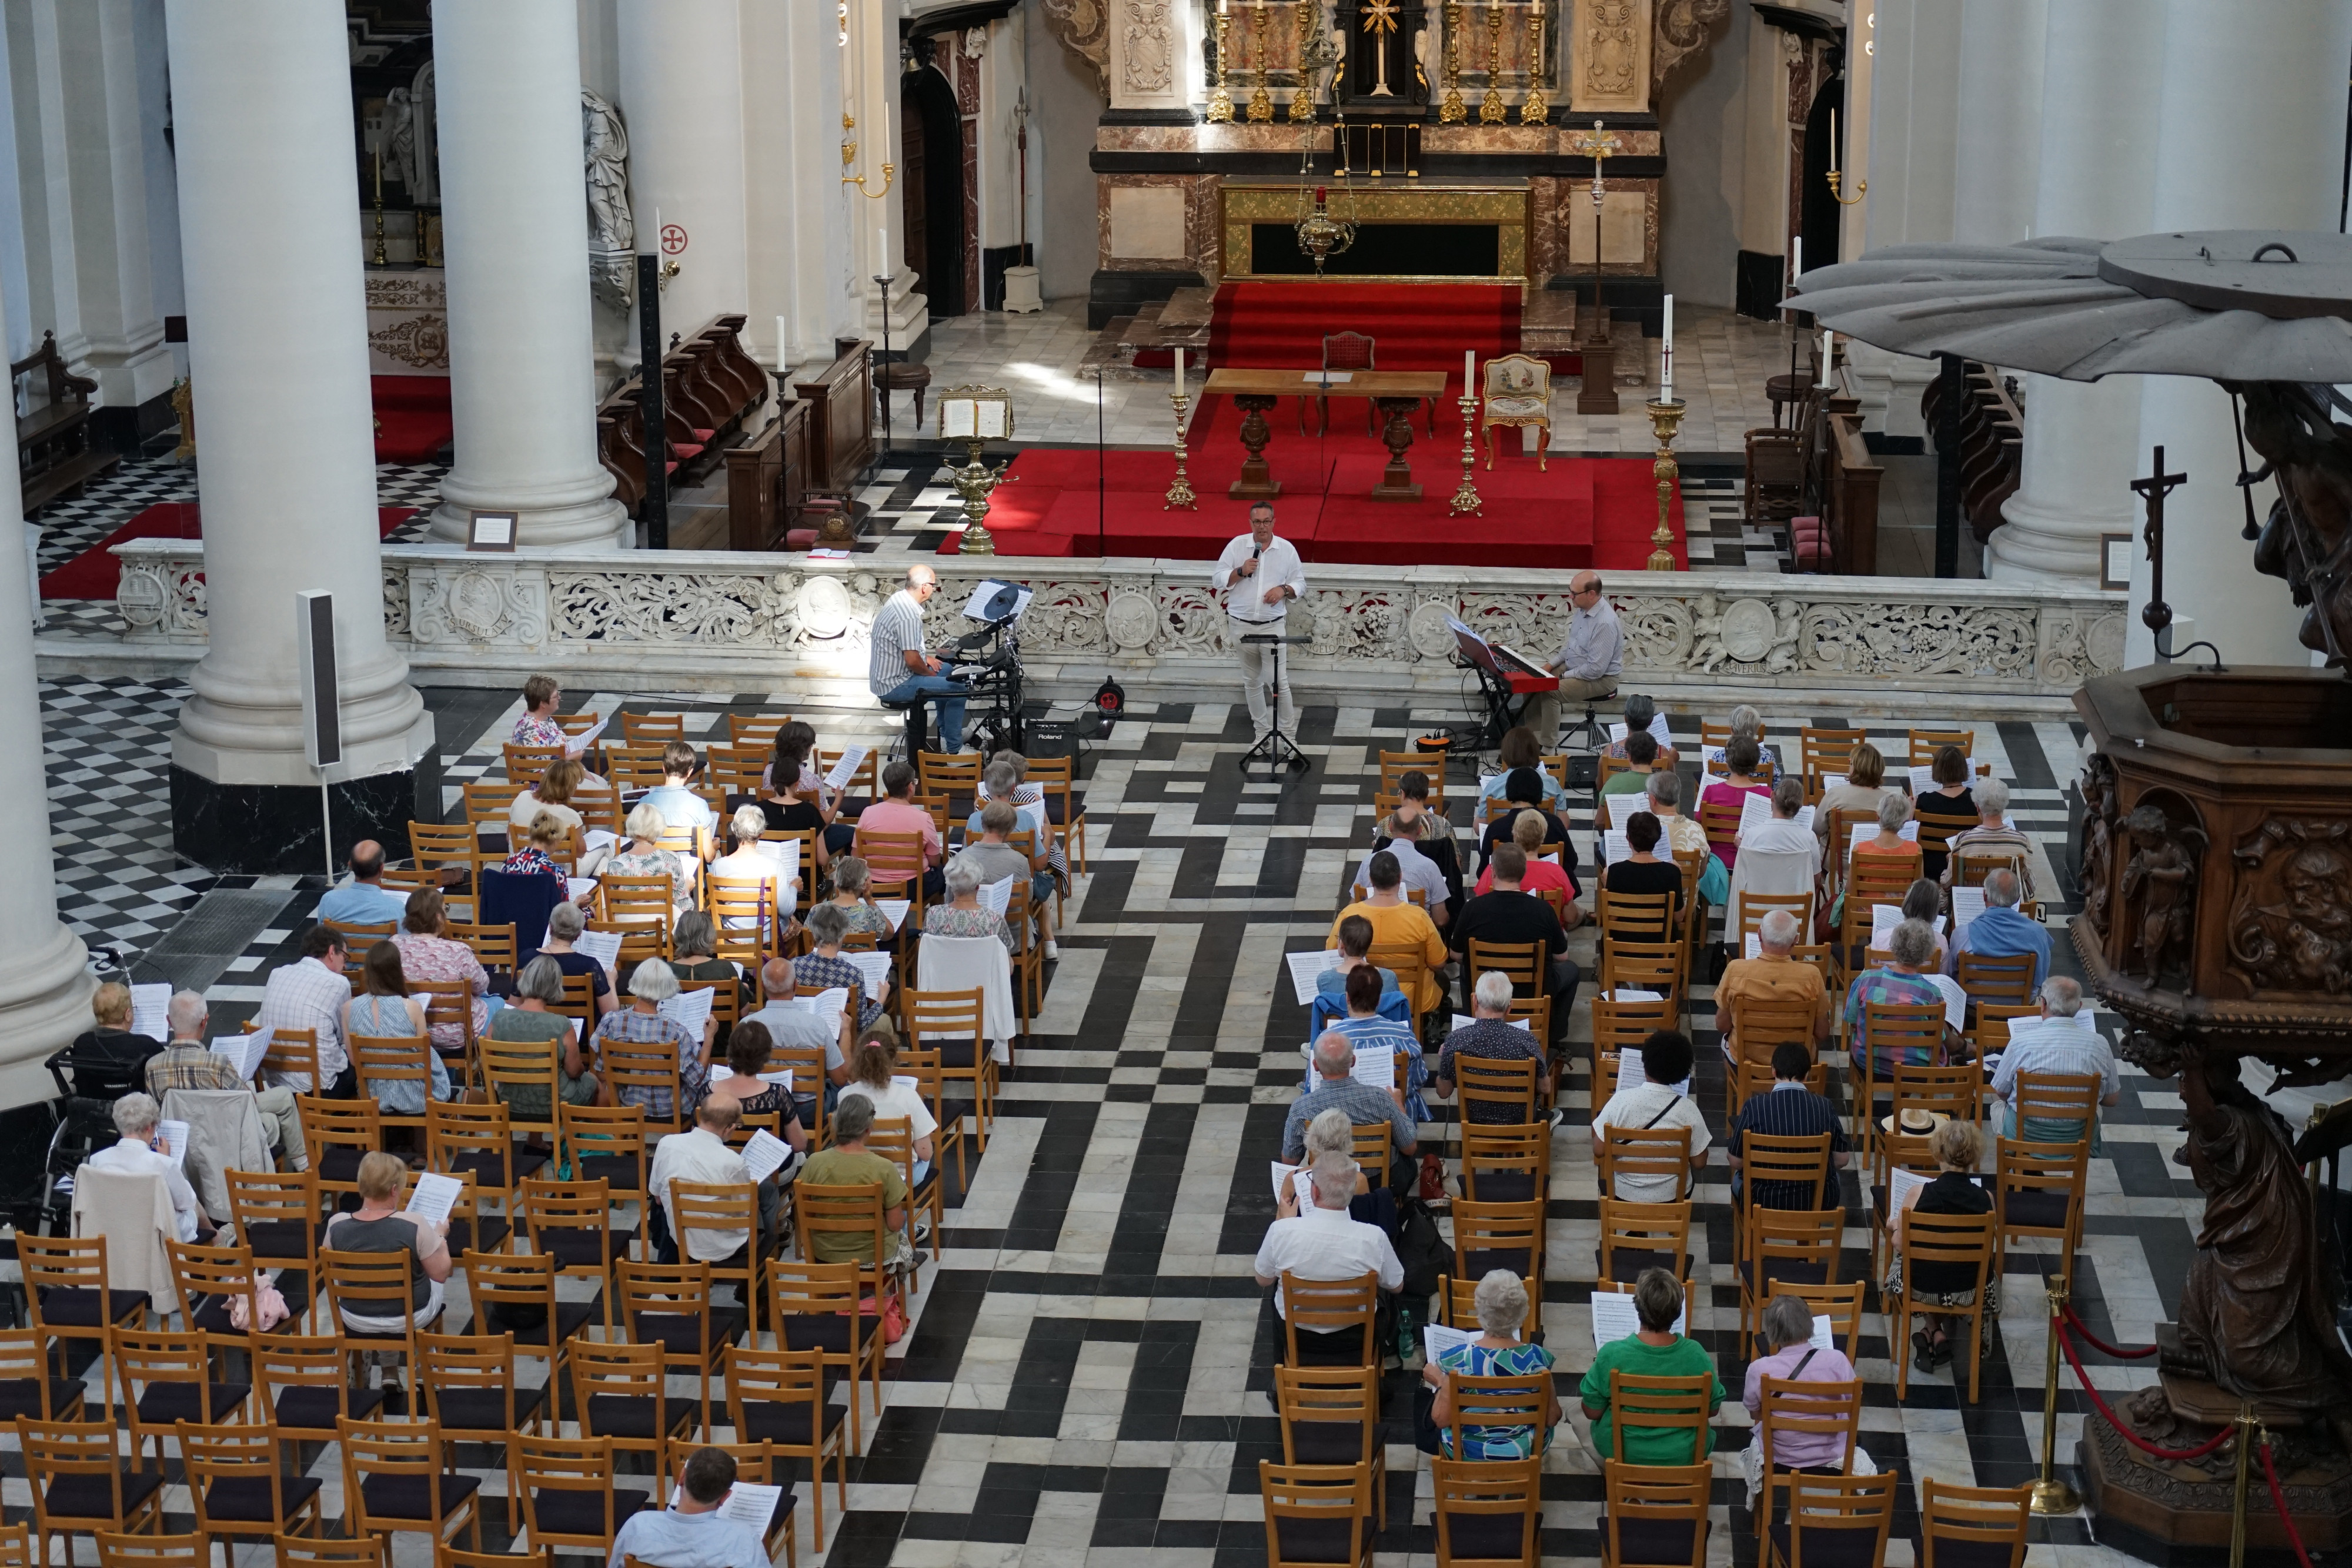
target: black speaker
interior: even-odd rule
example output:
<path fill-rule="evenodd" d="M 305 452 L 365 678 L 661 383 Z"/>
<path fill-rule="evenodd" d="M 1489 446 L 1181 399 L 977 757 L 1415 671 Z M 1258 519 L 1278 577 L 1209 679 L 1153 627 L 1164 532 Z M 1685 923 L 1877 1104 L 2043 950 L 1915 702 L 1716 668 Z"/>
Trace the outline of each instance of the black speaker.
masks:
<path fill-rule="evenodd" d="M 1077 744 L 1071 721 L 1057 719 L 1029 719 L 1025 725 L 1025 754 L 1031 758 L 1059 758 L 1076 756 Z"/>
<path fill-rule="evenodd" d="M 321 770 L 341 765 L 341 759 L 338 693 L 339 680 L 334 632 L 333 595 L 323 591 L 303 591 L 297 594 L 297 644 L 306 756 L 311 766 Z"/>

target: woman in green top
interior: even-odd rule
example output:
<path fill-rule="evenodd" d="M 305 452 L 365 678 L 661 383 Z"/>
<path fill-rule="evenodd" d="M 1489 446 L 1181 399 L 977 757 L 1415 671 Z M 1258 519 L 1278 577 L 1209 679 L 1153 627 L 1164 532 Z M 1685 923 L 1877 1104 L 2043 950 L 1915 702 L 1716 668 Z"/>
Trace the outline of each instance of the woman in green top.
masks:
<path fill-rule="evenodd" d="M 517 977 L 515 1002 L 493 1016 L 488 1036 L 493 1041 L 542 1042 L 555 1057 L 558 1098 L 566 1104 L 583 1105 L 597 1103 L 600 1084 L 583 1060 L 576 1026 L 570 1018 L 549 1009 L 562 1001 L 563 971 L 554 959 L 542 956 L 525 965 Z M 552 1113 L 545 1090 L 537 1085 L 495 1085 L 496 1096 L 508 1104 L 516 1120 L 545 1122 Z"/>
<path fill-rule="evenodd" d="M 1637 1276 L 1633 1293 L 1639 1327 L 1636 1333 L 1601 1345 L 1580 1388 L 1584 1413 L 1591 1422 L 1594 1454 L 1603 1460 L 1615 1457 L 1634 1465 L 1675 1466 L 1703 1462 L 1713 1446 L 1710 1428 L 1696 1454 L 1681 1433 L 1670 1428 L 1632 1427 L 1622 1435 L 1622 1454 L 1617 1454 L 1610 1408 L 1612 1370 L 1640 1376 L 1706 1376 L 1710 1384 L 1709 1416 L 1727 1396 L 1709 1354 L 1672 1327 L 1684 1308 L 1681 1284 L 1664 1269 L 1650 1268 Z"/>

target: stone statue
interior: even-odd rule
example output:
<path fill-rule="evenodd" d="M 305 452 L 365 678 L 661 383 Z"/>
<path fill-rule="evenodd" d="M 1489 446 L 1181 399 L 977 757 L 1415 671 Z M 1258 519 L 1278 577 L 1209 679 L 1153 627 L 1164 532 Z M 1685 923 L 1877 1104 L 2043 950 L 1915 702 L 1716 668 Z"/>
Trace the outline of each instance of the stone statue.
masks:
<path fill-rule="evenodd" d="M 2114 767 L 2104 754 L 2094 752 L 2086 760 L 2081 784 L 2084 809 L 2077 860 L 2077 882 L 2084 900 L 2085 919 L 2103 937 L 2106 931 L 2111 892 L 2113 838 L 2117 807 Z"/>
<path fill-rule="evenodd" d="M 599 302 L 624 314 L 632 307 L 635 241 L 627 185 L 628 142 L 625 128 L 615 107 L 591 89 L 582 89 L 583 147 L 592 293 Z"/>
<path fill-rule="evenodd" d="M 2167 967 L 2186 967 L 2195 916 L 2197 875 L 2206 837 L 2200 829 L 2175 825 L 2158 805 L 2141 804 L 2124 821 L 2124 831 L 2134 851 L 2125 868 L 2118 892 L 2127 908 L 2136 905 L 2139 919 L 2136 947 L 2143 979 L 2155 986 Z"/>
<path fill-rule="evenodd" d="M 395 87 L 387 94 L 380 144 L 385 179 L 400 183 L 407 193 L 413 207 L 435 206 L 438 203 L 435 111 L 434 64 L 429 58 L 419 69 L 409 87 Z"/>
<path fill-rule="evenodd" d="M 2299 638 L 2304 645 L 2326 654 L 2330 666 L 2342 666 L 2352 654 L 2352 448 L 2325 406 L 2300 385 L 2284 382 L 2221 383 L 2245 398 L 2245 439 L 2264 461 L 2252 479 L 2275 478 L 2279 491 L 2254 549 L 2257 570 L 2287 580 L 2295 604 L 2307 608 Z"/>

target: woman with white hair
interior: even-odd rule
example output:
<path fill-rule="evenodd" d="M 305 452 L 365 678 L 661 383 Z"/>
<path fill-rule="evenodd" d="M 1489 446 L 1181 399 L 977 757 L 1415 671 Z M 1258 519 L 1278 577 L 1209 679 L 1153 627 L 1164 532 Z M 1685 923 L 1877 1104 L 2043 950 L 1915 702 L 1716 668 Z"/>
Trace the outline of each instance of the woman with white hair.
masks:
<path fill-rule="evenodd" d="M 658 1012 L 660 1003 L 679 995 L 679 981 L 667 961 L 656 956 L 640 962 L 628 982 L 633 1004 L 601 1018 L 590 1042 L 600 1061 L 606 1043 L 666 1047 L 676 1056 L 684 1106 L 673 1105 L 668 1089 L 631 1085 L 617 1092 L 618 1103 L 643 1105 L 651 1120 L 661 1122 L 698 1104 L 708 1092 L 710 1044 L 718 1023 L 715 1016 L 707 1022 L 701 1039 L 696 1039 L 680 1024 Z"/>
<path fill-rule="evenodd" d="M 1744 739 L 1753 742 L 1759 747 L 1759 766 L 1776 772 L 1780 769 L 1773 747 L 1764 744 L 1764 727 L 1760 713 L 1754 706 L 1743 704 L 1734 707 L 1728 716 L 1729 737 L 1734 740 Z"/>
<path fill-rule="evenodd" d="M 665 876 L 672 880 L 674 910 L 680 915 L 695 906 L 696 878 L 687 858 L 662 848 L 659 840 L 669 825 L 660 810 L 642 802 L 629 812 L 625 822 L 625 837 L 604 864 L 600 876 L 641 877 Z"/>
<path fill-rule="evenodd" d="M 728 820 L 730 852 L 714 859 L 709 864 L 709 877 L 741 883 L 757 882 L 770 886 L 774 907 L 785 920 L 787 940 L 795 933 L 792 921 L 807 872 L 795 862 L 788 874 L 783 855 L 788 844 L 767 845 L 761 841 L 769 821 L 760 804 L 747 804 L 737 809 Z M 726 923 L 730 929 L 753 927 L 757 922 L 752 916 L 730 915 Z M 821 870 L 827 861 L 821 832 L 814 840 L 816 862 Z"/>
<path fill-rule="evenodd" d="M 871 894 L 871 873 L 867 862 L 861 856 L 844 854 L 835 856 L 832 862 L 833 893 L 829 903 L 842 911 L 847 921 L 845 934 L 868 933 L 875 937 L 878 947 L 887 948 L 894 946 L 897 933 L 887 915 L 874 903 Z"/>
<path fill-rule="evenodd" d="M 1743 1400 L 1752 1420 L 1761 1417 L 1763 1380 L 1833 1384 L 1855 1381 L 1857 1375 L 1849 1359 L 1833 1344 L 1824 1349 L 1812 1346 L 1813 1316 L 1811 1308 L 1799 1296 L 1784 1293 L 1769 1299 L 1762 1313 L 1760 1337 L 1772 1347 L 1771 1354 L 1750 1360 L 1746 1372 Z M 1844 1465 L 1846 1442 L 1835 1434 L 1775 1431 L 1769 1461 L 1775 1471 L 1839 1469 Z"/>
<path fill-rule="evenodd" d="M 1530 1300 L 1526 1282 L 1506 1269 L 1487 1271 L 1475 1289 L 1474 1308 L 1482 1334 L 1474 1342 L 1451 1347 L 1423 1367 L 1423 1378 L 1434 1391 L 1430 1415 L 1436 1442 L 1425 1448 L 1448 1458 L 1475 1460 L 1525 1458 L 1538 1454 L 1563 1413 L 1550 1375 L 1555 1358 L 1546 1347 L 1520 1339 L 1528 1319 Z M 1463 1427 L 1463 1451 L 1455 1454 L 1451 1424 L 1454 1416 L 1453 1375 L 1486 1377 L 1527 1375 L 1529 1389 L 1539 1396 L 1549 1413 L 1541 1437 L 1533 1425 L 1475 1425 Z"/>
<path fill-rule="evenodd" d="M 1012 935 L 1002 915 L 982 904 L 978 896 L 981 884 L 980 872 L 971 864 L 960 857 L 946 869 L 945 882 L 949 903 L 933 904 L 926 913 L 924 930 L 926 935 L 953 936 L 995 936 L 1010 951 L 1013 945 Z"/>
<path fill-rule="evenodd" d="M 173 1151 L 159 1141 L 158 1129 L 162 1113 L 157 1101 L 148 1093 L 134 1092 L 115 1100 L 111 1115 L 120 1135 L 118 1144 L 94 1153 L 84 1163 L 83 1168 L 126 1174 L 161 1176 L 173 1206 L 176 1239 L 189 1244 L 214 1231 L 213 1224 L 199 1205 L 181 1163 L 185 1151 Z"/>
<path fill-rule="evenodd" d="M 600 1017 L 614 1010 L 619 1003 L 614 983 L 616 977 L 592 955 L 577 951 L 573 944 L 583 934 L 586 916 L 579 905 L 568 902 L 556 904 L 549 915 L 546 935 L 537 955 L 553 960 L 563 977 L 585 977 L 590 979 L 595 1014 Z"/>

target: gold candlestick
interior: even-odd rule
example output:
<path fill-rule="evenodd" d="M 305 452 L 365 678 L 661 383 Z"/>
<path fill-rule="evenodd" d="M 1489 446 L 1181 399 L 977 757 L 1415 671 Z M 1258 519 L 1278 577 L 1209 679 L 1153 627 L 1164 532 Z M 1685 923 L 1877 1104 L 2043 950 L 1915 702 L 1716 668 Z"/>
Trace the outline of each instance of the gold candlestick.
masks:
<path fill-rule="evenodd" d="M 1195 509 L 1197 497 L 1188 480 L 1188 435 L 1186 426 L 1186 413 L 1190 400 L 1183 392 L 1171 392 L 1171 397 L 1174 416 L 1173 445 L 1176 466 L 1175 479 L 1166 493 L 1164 509 Z"/>
<path fill-rule="evenodd" d="M 388 263 L 381 190 L 379 186 L 373 211 L 373 247 L 372 265 L 380 267 L 386 267 Z"/>
<path fill-rule="evenodd" d="M 1307 62 L 1310 37 L 1320 9 L 1320 0 L 1297 0 L 1297 60 L 1296 65 L 1298 86 L 1289 104 L 1287 119 L 1291 124 L 1312 125 L 1316 115 L 1315 90 Z"/>
<path fill-rule="evenodd" d="M 1520 120 L 1523 124 L 1533 125 L 1547 123 L 1549 116 L 1548 96 L 1542 82 L 1544 59 L 1543 47 L 1543 0 L 1530 0 L 1528 33 L 1528 88 L 1520 110 Z"/>
<path fill-rule="evenodd" d="M 1216 44 L 1216 74 L 1209 95 L 1206 117 L 1209 123 L 1229 123 L 1234 119 L 1234 107 L 1227 75 L 1227 58 L 1230 47 L 1230 16 L 1221 9 L 1215 18 Z"/>
<path fill-rule="evenodd" d="M 1462 0 L 1446 0 L 1444 23 L 1445 32 L 1444 66 L 1446 89 L 1440 106 L 1439 120 L 1441 124 L 1464 123 L 1467 118 L 1466 105 L 1460 88 L 1462 44 L 1461 36 L 1464 21 Z"/>
<path fill-rule="evenodd" d="M 959 551 L 965 555 L 994 555 L 993 538 L 984 523 L 991 494 L 1009 465 L 1010 459 L 991 469 L 982 460 L 982 443 L 975 438 L 969 443 L 967 465 L 950 470 L 950 477 L 961 498 L 968 521 Z"/>
<path fill-rule="evenodd" d="M 1482 514 L 1483 501 L 1474 484 L 1475 457 L 1475 416 L 1479 401 L 1466 385 L 1465 394 L 1457 402 L 1463 423 L 1464 432 L 1461 482 L 1450 504 L 1451 514 Z"/>
<path fill-rule="evenodd" d="M 1679 467 L 1671 449 L 1679 423 L 1686 410 L 1686 404 L 1677 398 L 1644 403 L 1658 444 L 1654 465 L 1658 498 L 1658 524 L 1653 538 L 1654 549 L 1645 565 L 1645 570 L 1671 571 L 1676 569 L 1671 549 L 1675 538 L 1670 522 L 1671 501 L 1679 485 Z"/>
<path fill-rule="evenodd" d="M 1487 26 L 1489 42 L 1488 89 L 1480 107 L 1479 119 L 1482 123 L 1503 124 L 1507 122 L 1507 109 L 1504 101 L 1500 86 L 1501 75 L 1500 51 L 1504 19 L 1500 0 L 1486 0 L 1488 10 Z"/>
<path fill-rule="evenodd" d="M 1266 56 L 1267 13 L 1265 0 L 1256 0 L 1252 16 L 1253 49 L 1256 83 L 1247 104 L 1246 118 L 1251 123 L 1269 123 L 1274 117 Z"/>

